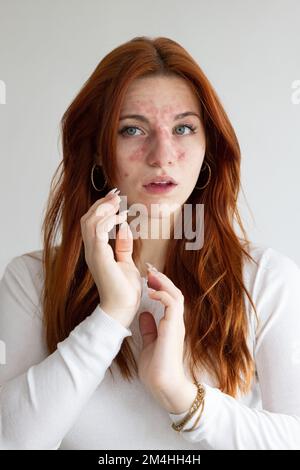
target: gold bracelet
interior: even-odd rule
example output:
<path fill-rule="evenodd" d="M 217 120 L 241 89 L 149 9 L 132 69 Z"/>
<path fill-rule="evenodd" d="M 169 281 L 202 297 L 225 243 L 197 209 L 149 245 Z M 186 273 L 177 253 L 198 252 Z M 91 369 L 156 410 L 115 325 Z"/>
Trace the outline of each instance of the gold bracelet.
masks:
<path fill-rule="evenodd" d="M 204 387 L 199 383 L 198 382 L 194 382 L 194 383 L 197 387 L 197 393 L 196 397 L 193 402 L 189 411 L 182 421 L 176 424 L 172 422 L 172 428 L 177 431 L 180 432 L 184 426 L 194 415 L 203 402 L 204 401 L 205 391 Z"/>
<path fill-rule="evenodd" d="M 203 399 L 202 404 L 201 410 L 199 415 L 191 429 L 185 429 L 184 432 L 189 432 L 193 431 L 196 427 L 201 418 L 201 417 L 203 413 L 205 401 L 205 399 Z"/>

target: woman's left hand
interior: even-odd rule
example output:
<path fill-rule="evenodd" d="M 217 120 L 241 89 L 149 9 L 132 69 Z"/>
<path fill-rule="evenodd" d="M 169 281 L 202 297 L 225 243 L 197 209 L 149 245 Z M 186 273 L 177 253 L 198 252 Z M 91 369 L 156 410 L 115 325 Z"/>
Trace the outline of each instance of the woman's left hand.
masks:
<path fill-rule="evenodd" d="M 188 380 L 184 371 L 183 359 L 185 331 L 184 318 L 184 297 L 181 292 L 167 276 L 160 272 L 155 272 L 148 270 L 148 285 L 150 288 L 148 293 L 150 298 L 161 301 L 165 308 L 165 312 L 157 327 L 153 315 L 149 312 L 141 312 L 139 319 L 139 324 L 140 330 L 143 340 L 143 348 L 138 360 L 138 374 L 141 381 L 148 388 L 156 399 L 163 395 L 167 396 L 172 393 L 176 393 L 176 388 Z"/>

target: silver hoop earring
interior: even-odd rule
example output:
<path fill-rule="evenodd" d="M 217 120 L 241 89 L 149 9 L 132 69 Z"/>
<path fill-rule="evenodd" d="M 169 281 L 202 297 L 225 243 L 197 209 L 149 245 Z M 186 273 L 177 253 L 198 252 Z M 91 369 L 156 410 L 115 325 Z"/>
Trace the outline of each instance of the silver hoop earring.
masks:
<path fill-rule="evenodd" d="M 95 186 L 94 179 L 94 169 L 98 167 L 99 168 L 101 167 L 95 163 L 92 168 L 91 173 L 91 181 L 93 186 L 95 190 L 101 192 L 99 191 L 103 191 L 106 186 L 107 182 L 107 180 L 105 176 L 102 171 L 102 175 L 104 175 L 105 183 L 103 187 L 101 188 L 100 189 Z"/>
<path fill-rule="evenodd" d="M 209 175 L 208 180 L 204 186 L 198 187 L 196 184 L 195 189 L 201 190 L 207 187 L 211 179 L 211 169 L 209 164 L 205 161 L 205 166 L 207 166 L 209 173 Z M 200 173 L 204 170 L 203 169 L 202 167 Z"/>

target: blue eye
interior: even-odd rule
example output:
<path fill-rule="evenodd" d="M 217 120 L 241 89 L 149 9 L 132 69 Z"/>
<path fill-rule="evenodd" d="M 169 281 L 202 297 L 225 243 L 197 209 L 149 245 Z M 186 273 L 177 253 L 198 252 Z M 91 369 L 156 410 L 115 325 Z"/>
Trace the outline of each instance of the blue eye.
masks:
<path fill-rule="evenodd" d="M 120 134 L 124 135 L 129 129 L 136 129 L 141 130 L 137 127 L 133 126 L 127 126 L 126 128 L 126 126 L 122 128 L 120 132 Z M 136 135 L 134 134 L 130 133 L 132 134 L 127 134 L 127 136 L 130 135 L 128 136 L 132 135 L 131 136 Z"/>
<path fill-rule="evenodd" d="M 127 136 L 132 136 L 137 135 L 132 133 L 126 134 L 126 132 L 130 129 L 136 129 L 140 130 L 138 127 L 134 126 L 124 126 L 119 132 L 119 134 Z M 183 128 L 185 127 L 191 130 L 191 133 L 195 133 L 196 129 L 197 128 L 191 125 L 182 124 L 175 127 L 178 128 Z M 180 135 L 188 135 L 186 134 L 177 134 Z"/>
<path fill-rule="evenodd" d="M 177 128 L 181 128 L 179 127 L 183 128 L 185 127 L 190 129 L 192 132 L 193 133 L 195 133 L 196 128 L 194 126 L 190 125 L 182 124 L 184 125 L 178 125 Z M 181 135 L 186 135 L 184 134 L 178 134 Z"/>

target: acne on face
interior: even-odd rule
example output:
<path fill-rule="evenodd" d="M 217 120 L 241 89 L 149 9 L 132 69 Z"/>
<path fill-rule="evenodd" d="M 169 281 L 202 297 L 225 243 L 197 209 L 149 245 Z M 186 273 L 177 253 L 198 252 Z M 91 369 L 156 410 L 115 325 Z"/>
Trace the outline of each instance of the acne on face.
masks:
<path fill-rule="evenodd" d="M 150 116 L 149 120 L 151 124 L 142 123 L 135 119 L 127 119 L 122 122 L 122 126 L 137 126 L 139 129 L 136 134 L 128 138 L 120 137 L 124 141 L 119 144 L 124 151 L 124 155 L 132 162 L 142 161 L 142 160 L 148 152 L 153 150 L 153 146 L 157 145 L 161 141 L 164 148 L 167 147 L 176 154 L 176 157 L 180 160 L 186 159 L 189 148 L 195 143 L 189 142 L 187 136 L 173 135 L 173 128 L 180 125 L 180 121 L 173 121 L 174 115 L 178 114 L 178 110 L 182 109 L 182 105 L 172 106 L 168 105 L 160 110 L 153 105 L 152 106 L 137 99 L 134 105 L 135 114 L 140 114 L 146 116 Z M 200 121 L 195 117 L 190 117 L 182 118 L 182 122 L 189 123 L 197 127 L 198 142 L 201 131 Z M 187 140 L 181 141 L 183 137 Z"/>
<path fill-rule="evenodd" d="M 199 102 L 183 79 L 166 77 L 136 79 L 129 88 L 122 107 L 120 115 L 133 114 L 143 115 L 149 119 L 148 123 L 132 118 L 120 121 L 118 128 L 119 132 L 125 126 L 137 128 L 134 134 L 118 135 L 117 144 L 117 163 L 125 186 L 133 185 L 143 177 L 156 173 L 168 173 L 175 177 L 188 178 L 193 174 L 197 176 L 203 160 L 205 149 L 205 136 L 203 126 L 199 118 L 194 116 L 187 116 L 178 120 L 174 120 L 174 116 L 185 111 L 192 111 L 201 115 L 199 111 Z M 191 125 L 197 128 L 195 134 L 185 126 L 182 134 L 175 129 L 185 125 Z M 124 187 L 124 192 L 126 193 L 132 188 Z M 168 164 L 169 159 L 172 164 Z"/>

